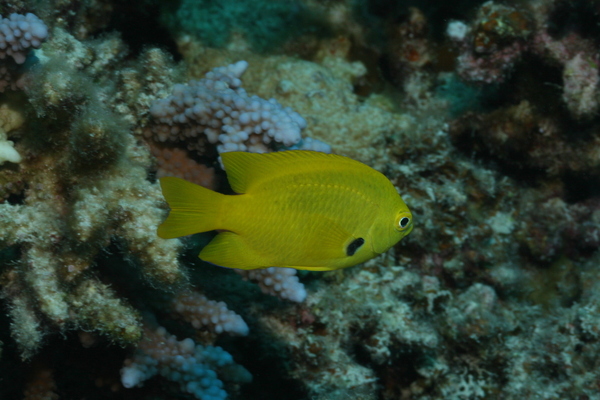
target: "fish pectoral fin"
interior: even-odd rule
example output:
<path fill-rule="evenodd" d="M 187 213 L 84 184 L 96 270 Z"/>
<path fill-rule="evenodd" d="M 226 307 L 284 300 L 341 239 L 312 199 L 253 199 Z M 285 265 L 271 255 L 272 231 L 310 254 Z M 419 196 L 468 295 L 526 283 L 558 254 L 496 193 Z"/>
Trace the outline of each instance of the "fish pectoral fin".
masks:
<path fill-rule="evenodd" d="M 323 260 L 339 259 L 346 257 L 346 246 L 356 238 L 332 219 L 324 216 L 319 216 L 316 221 L 311 230 L 311 239 L 309 242 L 309 250 L 306 252 L 316 259 Z M 318 270 L 313 268 L 313 270 Z"/>
<path fill-rule="evenodd" d="M 199 253 L 199 258 L 203 260 L 223 267 L 248 270 L 253 269 L 269 267 L 262 262 L 262 258 L 255 250 L 251 248 L 241 236 L 232 232 L 221 232 Z"/>

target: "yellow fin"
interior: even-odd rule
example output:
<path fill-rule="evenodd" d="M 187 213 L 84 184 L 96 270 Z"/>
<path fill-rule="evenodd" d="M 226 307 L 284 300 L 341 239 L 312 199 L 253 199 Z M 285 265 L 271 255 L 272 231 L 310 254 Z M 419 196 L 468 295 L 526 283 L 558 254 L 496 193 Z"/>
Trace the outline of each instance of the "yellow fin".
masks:
<path fill-rule="evenodd" d="M 199 257 L 201 260 L 223 267 L 248 270 L 269 267 L 272 265 L 265 265 L 265 260 L 252 249 L 247 244 L 241 236 L 232 232 L 221 232 L 200 252 Z"/>
<path fill-rule="evenodd" d="M 330 271 L 339 268 L 338 261 L 350 256 L 347 252 L 348 246 L 354 241 L 359 238 L 352 235 L 346 231 L 338 224 L 334 221 L 326 217 L 322 217 L 317 225 L 312 231 L 314 234 L 308 244 L 308 248 L 307 252 L 310 256 L 306 257 L 307 265 L 301 266 L 287 266 L 287 267 L 301 270 L 320 271 Z M 363 244 L 365 239 L 363 236 Z"/>
<path fill-rule="evenodd" d="M 165 177 L 160 179 L 160 183 L 164 197 L 171 209 L 168 217 L 158 228 L 157 232 L 159 237 L 166 239 L 174 238 L 200 232 L 203 232 L 225 228 L 217 225 L 217 220 L 221 202 L 225 196 L 179 178 L 171 177 Z"/>
<path fill-rule="evenodd" d="M 233 232 L 221 232 L 200 252 L 199 258 L 203 260 L 223 267 L 248 270 L 253 269 L 272 267 L 287 267 L 320 271 L 333 269 L 319 265 L 302 267 L 291 266 L 285 262 L 279 265 L 275 260 L 277 256 L 263 255 L 247 244 L 243 237 Z M 296 260 L 296 263 L 304 261 L 309 265 L 319 263 L 323 260 L 335 260 L 346 257 L 345 246 L 352 240 L 352 236 L 343 230 L 338 224 L 327 218 L 322 218 L 318 223 L 314 230 L 316 234 L 302 244 L 306 247 L 301 251 L 304 255 L 300 260 Z"/>
<path fill-rule="evenodd" d="M 352 235 L 342 228 L 340 225 L 330 218 L 321 215 L 316 221 L 311 229 L 310 239 L 306 253 L 312 258 L 319 260 L 332 260 L 346 257 L 345 247 L 354 239 Z"/>
<path fill-rule="evenodd" d="M 299 267 L 297 266 L 291 266 L 287 268 L 291 268 L 299 270 L 318 271 L 331 271 L 335 269 L 335 268 L 330 267 L 326 267 L 320 266 L 322 267 L 304 266 Z"/>
<path fill-rule="evenodd" d="M 286 151 L 260 154 L 244 152 L 227 152 L 221 154 L 222 159 L 230 185 L 236 193 L 247 193 L 253 186 L 289 173 L 291 170 L 295 173 L 302 174 L 314 171 L 321 171 L 332 168 L 359 169 L 363 173 L 370 168 L 359 162 L 343 156 L 336 155 L 313 151 L 301 150 Z"/>

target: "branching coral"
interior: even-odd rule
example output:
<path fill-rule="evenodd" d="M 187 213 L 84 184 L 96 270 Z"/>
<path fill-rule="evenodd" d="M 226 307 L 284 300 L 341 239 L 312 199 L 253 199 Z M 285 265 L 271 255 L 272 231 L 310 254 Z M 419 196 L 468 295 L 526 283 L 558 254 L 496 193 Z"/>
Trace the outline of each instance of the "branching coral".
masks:
<path fill-rule="evenodd" d="M 250 374 L 242 367 L 234 363 L 231 355 L 219 347 L 197 345 L 189 338 L 179 342 L 175 337 L 168 334 L 165 329 L 160 327 L 154 329 L 146 327 L 144 337 L 132 359 L 127 359 L 124 367 L 121 371 L 123 385 L 127 388 L 140 385 L 146 380 L 159 373 L 166 378 L 179 383 L 182 391 L 190 394 L 199 399 L 223 400 L 228 396 L 223 388 L 223 383 L 217 378 L 214 369 L 218 370 L 230 380 L 241 382 L 247 382 L 251 380 Z"/>
<path fill-rule="evenodd" d="M 230 63 L 240 58 L 248 60 L 250 65 L 244 76 L 245 89 L 262 97 L 273 97 L 282 104 L 289 105 L 307 121 L 303 134 L 331 145 L 332 151 L 351 157 L 380 169 L 384 167 L 388 159 L 385 138 L 400 133 L 409 126 L 410 116 L 392 112 L 394 105 L 387 97 L 376 95 L 363 99 L 353 92 L 352 84 L 362 78 L 366 72 L 364 64 L 357 62 L 349 62 L 343 57 L 349 50 L 346 45 L 331 57 L 335 44 L 328 42 L 324 45 L 323 56 L 319 63 L 310 62 L 287 56 L 277 56 L 259 57 L 247 52 L 225 52 L 200 46 L 196 43 L 182 39 L 180 45 L 188 64 L 194 66 L 189 73 L 194 77 L 198 77 L 206 71 L 220 64 Z"/>
<path fill-rule="evenodd" d="M 156 123 L 151 125 L 151 135 L 157 141 L 187 141 L 187 149 L 204 153 L 203 134 L 212 145 L 217 144 L 218 152 L 235 151 L 266 152 L 271 141 L 289 147 L 299 142 L 301 138 L 300 133 L 307 123 L 300 115 L 289 108 L 284 108 L 273 99 L 267 101 L 257 96 L 248 96 L 242 87 L 240 77 L 247 69 L 248 63 L 243 60 L 225 67 L 216 68 L 199 81 L 191 81 L 187 86 L 175 85 L 172 95 L 165 99 L 157 100 L 149 110 Z"/>
<path fill-rule="evenodd" d="M 29 76 L 25 91 L 32 115 L 16 140 L 22 159 L 16 168 L 4 167 L 1 171 L 8 200 L 0 204 L 0 244 L 3 249 L 2 296 L 11 316 L 11 335 L 24 359 L 35 356 L 50 335 L 75 330 L 90 332 L 122 345 L 138 344 L 144 335 L 148 341 L 154 331 L 142 329 L 139 299 L 132 302 L 120 294 L 119 284 L 115 287 L 102 272 L 102 255 L 111 245 L 122 255 L 122 264 L 138 272 L 147 289 L 161 293 L 188 288 L 188 275 L 178 258 L 182 248 L 180 240 L 163 240 L 157 237 L 155 229 L 165 215 L 165 206 L 158 184 L 147 178 L 154 164 L 148 148 L 132 134 L 133 129 L 139 131 L 150 103 L 167 83 L 169 78 L 143 89 L 135 86 L 135 79 L 152 79 L 156 67 L 172 68 L 167 59 L 151 51 L 142 55 L 142 61 L 122 70 L 116 68 L 123 56 L 124 48 L 121 42 L 112 38 L 99 42 L 79 42 L 63 30 L 57 28 L 44 50 L 44 59 Z M 201 296 L 211 313 L 209 320 L 193 324 L 197 327 L 219 332 L 231 330 L 244 334 L 248 331 L 245 322 L 222 303 L 215 303 Z M 7 131 L 20 120 L 8 112 L 2 112 Z M 282 284 L 289 278 L 297 290 L 305 290 L 295 277 L 284 277 Z M 222 324 L 229 316 L 234 316 L 234 325 Z M 67 58 L 60 56 L 66 48 L 72 49 Z M 21 195 L 22 199 L 11 199 L 10 192 Z M 200 346 L 197 355 L 210 353 Z M 190 317 L 193 310 L 179 310 Z M 106 101 L 114 98 L 123 99 L 114 103 Z M 117 85 L 108 83 L 116 77 Z M 185 304 L 190 305 L 189 294 Z"/>
<path fill-rule="evenodd" d="M 4 274 L 6 299 L 11 300 L 11 287 L 19 288 L 17 298 L 26 287 L 34 293 L 39 300 L 37 305 L 14 302 L 10 312 L 15 315 L 31 314 L 20 307 L 34 307 L 58 329 L 96 329 L 123 343 L 139 340 L 140 334 L 137 312 L 115 296 L 115 292 L 105 284 L 92 278 L 93 259 L 102 248 L 109 243 L 111 235 L 125 235 L 129 251 L 140 259 L 145 277 L 152 282 L 170 286 L 179 284 L 186 279 L 177 262 L 178 241 L 161 241 L 154 234 L 155 226 L 160 222 L 161 198 L 158 188 L 147 185 L 144 164 L 122 161 L 98 177 L 98 171 L 90 171 L 95 180 L 85 180 L 85 175 L 65 179 L 66 160 L 51 160 L 51 154 L 28 154 L 21 167 L 29 170 L 28 189 L 22 205 L 2 203 L 2 244 L 10 246 L 19 246 L 21 255 L 16 265 Z M 31 355 L 41 344 L 41 333 L 48 333 L 48 328 L 32 322 L 13 327 L 13 331 L 26 356 Z M 123 155 L 136 158 L 142 155 L 133 140 L 129 140 Z M 26 338 L 39 337 L 34 343 Z M 145 156 L 140 158 L 148 163 L 149 159 Z M 60 219 L 51 216 L 62 215 Z"/>

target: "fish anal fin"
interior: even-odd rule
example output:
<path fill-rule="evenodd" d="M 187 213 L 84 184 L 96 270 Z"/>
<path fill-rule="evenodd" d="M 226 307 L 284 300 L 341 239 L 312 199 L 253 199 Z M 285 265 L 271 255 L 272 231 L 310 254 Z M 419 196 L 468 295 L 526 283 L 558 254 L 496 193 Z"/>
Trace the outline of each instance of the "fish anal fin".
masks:
<path fill-rule="evenodd" d="M 230 268 L 248 270 L 268 267 L 271 265 L 265 265 L 260 255 L 246 243 L 242 236 L 232 232 L 221 232 L 200 252 L 199 257 L 202 260 L 220 266 Z"/>
<path fill-rule="evenodd" d="M 310 222 L 311 226 L 310 233 L 304 240 L 299 239 L 296 245 L 305 246 L 302 252 L 303 256 L 299 258 L 295 257 L 291 259 L 278 259 L 277 254 L 260 254 L 246 242 L 243 236 L 233 232 L 227 231 L 219 233 L 199 254 L 200 259 L 222 267 L 247 270 L 272 267 L 285 267 L 318 271 L 326 271 L 336 268 L 327 264 L 334 260 L 341 260 L 347 257 L 346 248 L 355 238 L 334 221 L 327 217 L 319 216 Z"/>

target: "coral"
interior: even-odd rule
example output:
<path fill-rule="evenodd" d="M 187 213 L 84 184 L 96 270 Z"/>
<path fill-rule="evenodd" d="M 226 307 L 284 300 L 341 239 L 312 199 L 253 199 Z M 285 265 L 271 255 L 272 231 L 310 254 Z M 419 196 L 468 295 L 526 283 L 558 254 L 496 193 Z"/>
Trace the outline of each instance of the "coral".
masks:
<path fill-rule="evenodd" d="M 5 274 L 5 297 L 11 297 L 7 290 L 10 286 L 27 287 L 40 298 L 39 312 L 60 329 L 76 326 L 86 329 L 97 329 L 124 343 L 135 341 L 140 336 L 137 312 L 116 297 L 114 291 L 105 284 L 95 280 L 81 280 L 82 275 L 88 275 L 95 255 L 110 239 L 112 225 L 128 236 L 128 248 L 145 264 L 145 276 L 152 281 L 174 286 L 184 277 L 176 261 L 178 242 L 162 242 L 151 233 L 160 220 L 152 217 L 152 209 L 160 210 L 159 191 L 146 185 L 144 168 L 134 164 L 123 163 L 107 172 L 101 185 L 99 179 L 91 184 L 80 181 L 68 197 L 60 194 L 62 172 L 59 165 L 38 172 L 30 182 L 39 182 L 39 189 L 30 189 L 23 205 L 0 204 L 4 229 L 0 241 L 6 246 L 20 245 L 23 249 L 18 266 L 8 270 L 21 272 Z M 15 340 L 22 346 L 24 355 L 31 354 L 41 343 L 41 334 L 48 332 L 47 328 L 25 322 L 22 326 L 14 326 Z M 19 308 L 33 306 L 16 300 L 11 308 L 12 315 L 25 314 Z M 45 213 L 62 213 L 68 225 L 57 219 L 48 218 Z M 112 192 L 119 200 L 103 197 Z M 70 247 L 66 238 L 77 238 Z M 135 145 L 129 145 L 127 151 L 136 152 Z M 72 246 L 81 246 L 84 250 L 76 251 Z M 63 243 L 57 253 L 53 247 Z M 146 206 L 140 203 L 141 198 L 146 198 Z M 30 336 L 39 338 L 32 343 Z M 29 155 L 31 161 L 36 159 Z"/>
<path fill-rule="evenodd" d="M 554 63 L 562 64 L 563 86 L 562 98 L 570 112 L 577 118 L 589 118 L 598 110 L 598 66 L 600 62 L 593 43 L 575 34 L 571 34 L 559 40 L 553 38 L 543 29 L 534 38 L 535 51 L 547 57 Z"/>
<path fill-rule="evenodd" d="M 169 58 L 157 50 L 147 50 L 128 68 L 118 68 L 127 50 L 122 41 L 110 35 L 101 40 L 81 42 L 62 29 L 55 28 L 44 48 L 40 62 L 28 75 L 23 95 L 15 108 L 7 102 L 0 106 L 0 119 L 4 142 L 10 138 L 21 159 L 19 163 L 5 163 L 0 170 L 3 201 L 0 205 L 1 296 L 10 318 L 10 335 L 20 357 L 26 359 L 43 357 L 44 345 L 74 331 L 78 332 L 84 346 L 93 348 L 104 341 L 142 349 L 146 339 L 157 333 L 143 327 L 140 311 L 179 314 L 197 329 L 212 331 L 215 335 L 202 337 L 206 347 L 197 345 L 198 356 L 205 353 L 209 364 L 234 380 L 248 377 L 242 367 L 233 366 L 230 354 L 211 346 L 219 333 L 226 332 L 248 335 L 248 327 L 240 316 L 227 309 L 224 303 L 211 300 L 199 293 L 190 292 L 189 273 L 178 257 L 183 248 L 180 240 L 162 240 L 156 236 L 156 227 L 167 214 L 158 183 L 153 178 L 155 162 L 142 136 L 151 104 L 168 93 L 173 75 L 163 76 L 164 72 L 176 70 Z M 294 272 L 277 282 L 290 290 L 305 293 Z M 182 296 L 170 306 L 153 302 L 148 298 L 164 298 L 174 291 Z M 107 272 L 116 261 L 133 282 L 125 284 L 125 278 Z M 184 390 L 204 397 L 203 386 L 189 383 Z M 182 157 L 178 148 L 162 155 Z M 128 291 L 146 293 L 140 297 L 122 295 Z M 104 257 L 111 252 L 117 253 L 112 263 Z M 25 122 L 23 107 L 30 116 Z M 305 296 L 288 296 L 300 301 Z M 219 390 L 217 394 L 223 398 L 226 392 Z M 215 373 L 206 369 L 209 379 Z M 138 384 L 127 379 L 127 386 Z M 172 164 L 174 170 L 186 169 Z M 214 182 L 214 173 L 207 173 Z"/>
<path fill-rule="evenodd" d="M 511 4 L 467 2 L 459 6 L 423 3 L 411 11 L 404 2 L 328 1 L 277 2 L 272 8 L 294 15 L 305 9 L 319 11 L 332 36 L 323 38 L 318 30 L 283 40 L 258 54 L 250 24 L 286 21 L 274 14 L 257 17 L 265 3 L 243 16 L 233 15 L 231 3 L 220 9 L 195 7 L 197 22 L 222 28 L 223 48 L 210 48 L 202 30 L 163 30 L 158 12 L 167 9 L 153 1 L 134 2 L 62 0 L 51 2 L 19 0 L 0 4 L 4 14 L 35 12 L 48 26 L 48 40 L 20 65 L 8 54 L 0 66 L 0 142 L 21 160 L 0 164 L 0 283 L 1 397 L 130 398 L 210 398 L 209 390 L 216 398 L 357 399 L 517 399 L 596 398 L 599 378 L 600 327 L 599 308 L 600 217 L 598 153 L 598 8 L 596 3 L 543 0 Z M 155 177 L 173 173 L 226 192 L 217 150 L 250 147 L 225 116 L 227 95 L 247 105 L 255 100 L 283 119 L 300 115 L 307 127 L 289 130 L 291 146 L 327 150 L 363 161 L 388 175 L 414 213 L 415 227 L 410 237 L 373 261 L 347 270 L 323 273 L 274 269 L 239 274 L 202 263 L 196 256 L 211 234 L 163 242 L 154 233 L 167 212 Z M 200 100 L 194 89 L 208 95 L 224 113 L 211 121 L 219 131 L 208 141 L 205 125 L 183 111 Z M 261 151 L 288 148 L 261 129 L 252 135 Z M 183 2 L 179 12 L 191 11 L 192 2 Z M 169 141 L 156 140 L 163 130 Z M 242 25 L 227 18 L 246 18 Z M 279 34 L 279 24 L 266 37 Z M 195 139 L 182 134 L 197 130 Z"/>
<path fill-rule="evenodd" d="M 376 267 L 377 272 L 363 270 L 349 276 L 339 285 L 329 285 L 311 295 L 306 302 L 314 317 L 308 324 L 295 330 L 282 324 L 275 316 L 264 316 L 262 321 L 279 335 L 290 348 L 293 365 L 292 374 L 307 383 L 314 398 L 329 398 L 333 396 L 354 399 L 375 399 L 377 391 L 377 372 L 352 357 L 345 349 L 360 346 L 376 364 L 386 364 L 392 355 L 391 344 L 397 340 L 416 346 L 435 347 L 439 339 L 429 324 L 415 316 L 407 304 L 396 300 L 406 287 L 418 284 L 418 277 L 410 273 L 403 273 L 401 268 L 395 267 L 385 269 Z M 383 281 L 379 274 L 384 274 Z M 377 262 L 369 262 L 372 266 Z"/>
<path fill-rule="evenodd" d="M 474 340 L 478 340 L 498 334 L 502 329 L 506 329 L 511 315 L 507 312 L 503 319 L 502 316 L 497 314 L 501 309 L 498 304 L 498 299 L 494 288 L 480 283 L 476 283 L 468 288 L 465 292 L 461 293 L 456 299 L 451 299 L 445 311 L 447 315 L 447 319 L 451 324 L 448 328 L 448 334 L 456 338 L 469 338 Z"/>
<path fill-rule="evenodd" d="M 12 57 L 17 64 L 23 64 L 30 49 L 31 48 L 39 48 L 41 44 L 48 36 L 48 29 L 44 22 L 40 20 L 37 16 L 31 13 L 24 15 L 13 13 L 8 16 L 10 17 L 0 19 L 0 59 L 4 59 L 8 56 Z"/>
<path fill-rule="evenodd" d="M 456 141 L 479 152 L 484 153 L 501 160 L 504 164 L 522 169 L 541 170 L 551 176 L 558 176 L 568 171 L 575 172 L 585 172 L 589 174 L 597 175 L 600 171 L 598 170 L 597 145 L 600 139 L 597 135 L 591 136 L 590 145 L 582 149 L 579 143 L 569 140 L 562 135 L 556 118 L 539 113 L 535 107 L 527 100 L 523 100 L 517 105 L 499 108 L 489 113 L 468 113 L 453 121 L 450 132 Z"/>
<path fill-rule="evenodd" d="M 589 119 L 598 110 L 598 57 L 593 41 L 583 37 L 577 32 L 570 32 L 556 37 L 551 34 L 550 18 L 553 11 L 552 2 L 533 2 L 516 7 L 498 4 L 489 0 L 480 7 L 474 20 L 468 24 L 461 21 L 452 21 L 447 26 L 447 35 L 456 45 L 460 53 L 457 59 L 456 72 L 465 80 L 482 83 L 500 83 L 506 80 L 513 70 L 515 65 L 524 55 L 531 54 L 543 57 L 548 65 L 559 65 L 562 71 L 562 99 L 570 112 L 576 119 Z"/>
<path fill-rule="evenodd" d="M 139 313 L 104 282 L 97 279 L 94 259 L 113 237 L 120 237 L 123 250 L 139 265 L 141 274 L 153 285 L 161 285 L 163 289 L 185 285 L 186 276 L 177 259 L 180 243 L 176 241 L 163 241 L 156 236 L 155 230 L 163 215 L 163 204 L 158 184 L 146 181 L 147 169 L 152 165 L 149 153 L 128 133 L 129 125 L 100 100 L 111 91 L 93 85 L 89 76 L 102 73 L 93 63 L 53 58 L 54 51 L 75 40 L 62 33 L 54 35 L 47 49 L 49 60 L 43 63 L 31 77 L 33 83 L 26 89 L 40 115 L 46 115 L 46 137 L 35 137 L 25 133 L 18 138 L 21 145 L 26 143 L 20 167 L 29 186 L 22 204 L 2 203 L 1 245 L 20 249 L 17 262 L 5 270 L 3 276 L 3 296 L 13 317 L 12 334 L 26 359 L 38 351 L 44 336 L 52 332 L 73 329 L 95 330 L 122 344 L 137 342 L 141 335 Z M 10 130 L 16 123 L 7 117 L 4 126 Z M 24 292 L 30 292 L 37 301 L 25 296 Z M 111 53 L 110 59 L 119 60 L 118 54 Z M 72 114 L 67 113 L 74 108 L 79 110 Z M 101 45 L 93 51 L 102 52 Z M 59 220 L 51 215 L 62 215 Z"/>
<path fill-rule="evenodd" d="M 12 90 L 16 90 L 23 89 L 24 85 L 24 78 L 27 76 L 24 72 L 25 66 L 17 67 L 10 65 L 0 65 L 0 92 L 4 92 L 8 88 Z"/>
<path fill-rule="evenodd" d="M 38 49 L 48 36 L 48 29 L 45 23 L 32 13 L 23 14 L 11 13 L 8 18 L 0 18 L 0 59 L 4 60 L 0 64 L 0 92 L 4 92 L 8 88 L 12 90 L 24 89 L 28 73 L 37 60 L 35 56 L 30 56 L 33 49 Z M 2 149 L 3 156 L 0 160 L 4 159 L 13 162 L 19 162 L 21 158 L 10 149 L 11 145 L 6 143 L 0 133 L 0 149 Z M 13 60 L 6 60 L 9 56 Z"/>
<path fill-rule="evenodd" d="M 12 141 L 6 140 L 6 137 L 0 137 L 0 164 L 6 162 L 10 162 L 17 163 L 21 161 L 21 157 L 19 153 L 14 149 L 14 144 Z M 3 135 L 1 136 L 7 136 Z"/>
<path fill-rule="evenodd" d="M 246 279 L 257 282 L 263 293 L 273 295 L 288 300 L 300 303 L 305 300 L 307 293 L 303 285 L 298 281 L 295 269 L 271 267 L 269 268 L 254 270 L 236 270 L 237 273 L 241 275 Z"/>
<path fill-rule="evenodd" d="M 466 80 L 489 83 L 503 81 L 508 73 L 527 48 L 528 38 L 531 34 L 533 29 L 530 19 L 525 10 L 515 8 L 510 6 L 498 4 L 490 0 L 480 6 L 474 19 L 469 26 L 460 21 L 449 22 L 446 34 L 460 47 L 460 54 L 457 59 L 457 72 Z"/>
<path fill-rule="evenodd" d="M 151 127 L 152 136 L 159 142 L 185 140 L 188 144 L 188 150 L 204 151 L 201 139 L 196 139 L 200 134 L 205 135 L 209 143 L 216 144 L 219 152 L 232 151 L 236 150 L 241 151 L 266 152 L 268 144 L 272 142 L 290 146 L 300 141 L 300 133 L 306 123 L 300 115 L 288 108 L 284 108 L 273 99 L 267 101 L 255 96 L 248 96 L 241 86 L 240 78 L 249 65 L 246 61 L 240 61 L 225 67 L 216 68 L 199 81 L 191 81 L 187 86 L 175 85 L 171 96 L 153 103 L 150 112 L 156 121 Z"/>
<path fill-rule="evenodd" d="M 249 328 L 240 316 L 229 310 L 223 302 L 215 302 L 196 292 L 187 291 L 179 293 L 173 300 L 172 304 L 174 311 L 195 328 L 199 329 L 203 327 L 207 328 L 219 334 L 224 332 L 244 336 L 248 335 Z"/>
<path fill-rule="evenodd" d="M 264 98 L 272 97 L 285 106 L 291 107 L 305 119 L 306 125 L 302 135 L 327 143 L 335 153 L 342 154 L 363 162 L 377 169 L 383 169 L 388 159 L 385 138 L 406 130 L 412 120 L 411 116 L 393 112 L 394 105 L 387 97 L 375 94 L 365 99 L 354 93 L 352 85 L 366 75 L 366 67 L 360 62 L 346 61 L 344 52 L 331 56 L 328 48 L 319 64 L 287 56 L 276 56 L 258 57 L 247 52 L 225 53 L 221 51 L 203 47 L 193 41 L 183 40 L 179 43 L 187 63 L 192 66 L 190 73 L 195 78 L 218 65 L 233 62 L 240 57 L 249 61 L 249 67 L 244 76 L 245 88 L 249 92 Z"/>
<path fill-rule="evenodd" d="M 229 380 L 240 382 L 247 382 L 251 380 L 250 374 L 242 367 L 234 363 L 231 355 L 219 347 L 197 345 L 190 338 L 179 341 L 173 336 L 167 333 L 165 329 L 161 327 L 154 329 L 147 327 L 144 331 L 144 337 L 138 346 L 133 358 L 125 360 L 125 365 L 121 370 L 121 379 L 124 387 L 129 388 L 140 385 L 146 380 L 159 373 L 166 378 L 179 384 L 183 392 L 188 393 L 201 400 L 218 400 L 227 398 L 227 394 L 223 389 L 223 382 L 217 378 L 216 369 Z"/>
<path fill-rule="evenodd" d="M 428 39 L 428 24 L 425 16 L 418 8 L 410 7 L 409 14 L 406 22 L 399 24 L 393 28 L 389 39 L 390 43 L 388 52 L 390 60 L 390 73 L 403 84 L 399 86 L 406 86 L 408 82 L 415 79 L 424 70 L 431 66 L 435 56 L 431 44 Z"/>
<path fill-rule="evenodd" d="M 193 159 L 189 157 L 187 151 L 179 148 L 172 148 L 161 146 L 155 143 L 150 143 L 152 155 L 157 158 L 157 178 L 168 176 L 173 176 L 181 178 L 191 182 L 211 189 L 215 189 L 216 181 L 214 168 L 211 168 L 197 162 Z"/>

